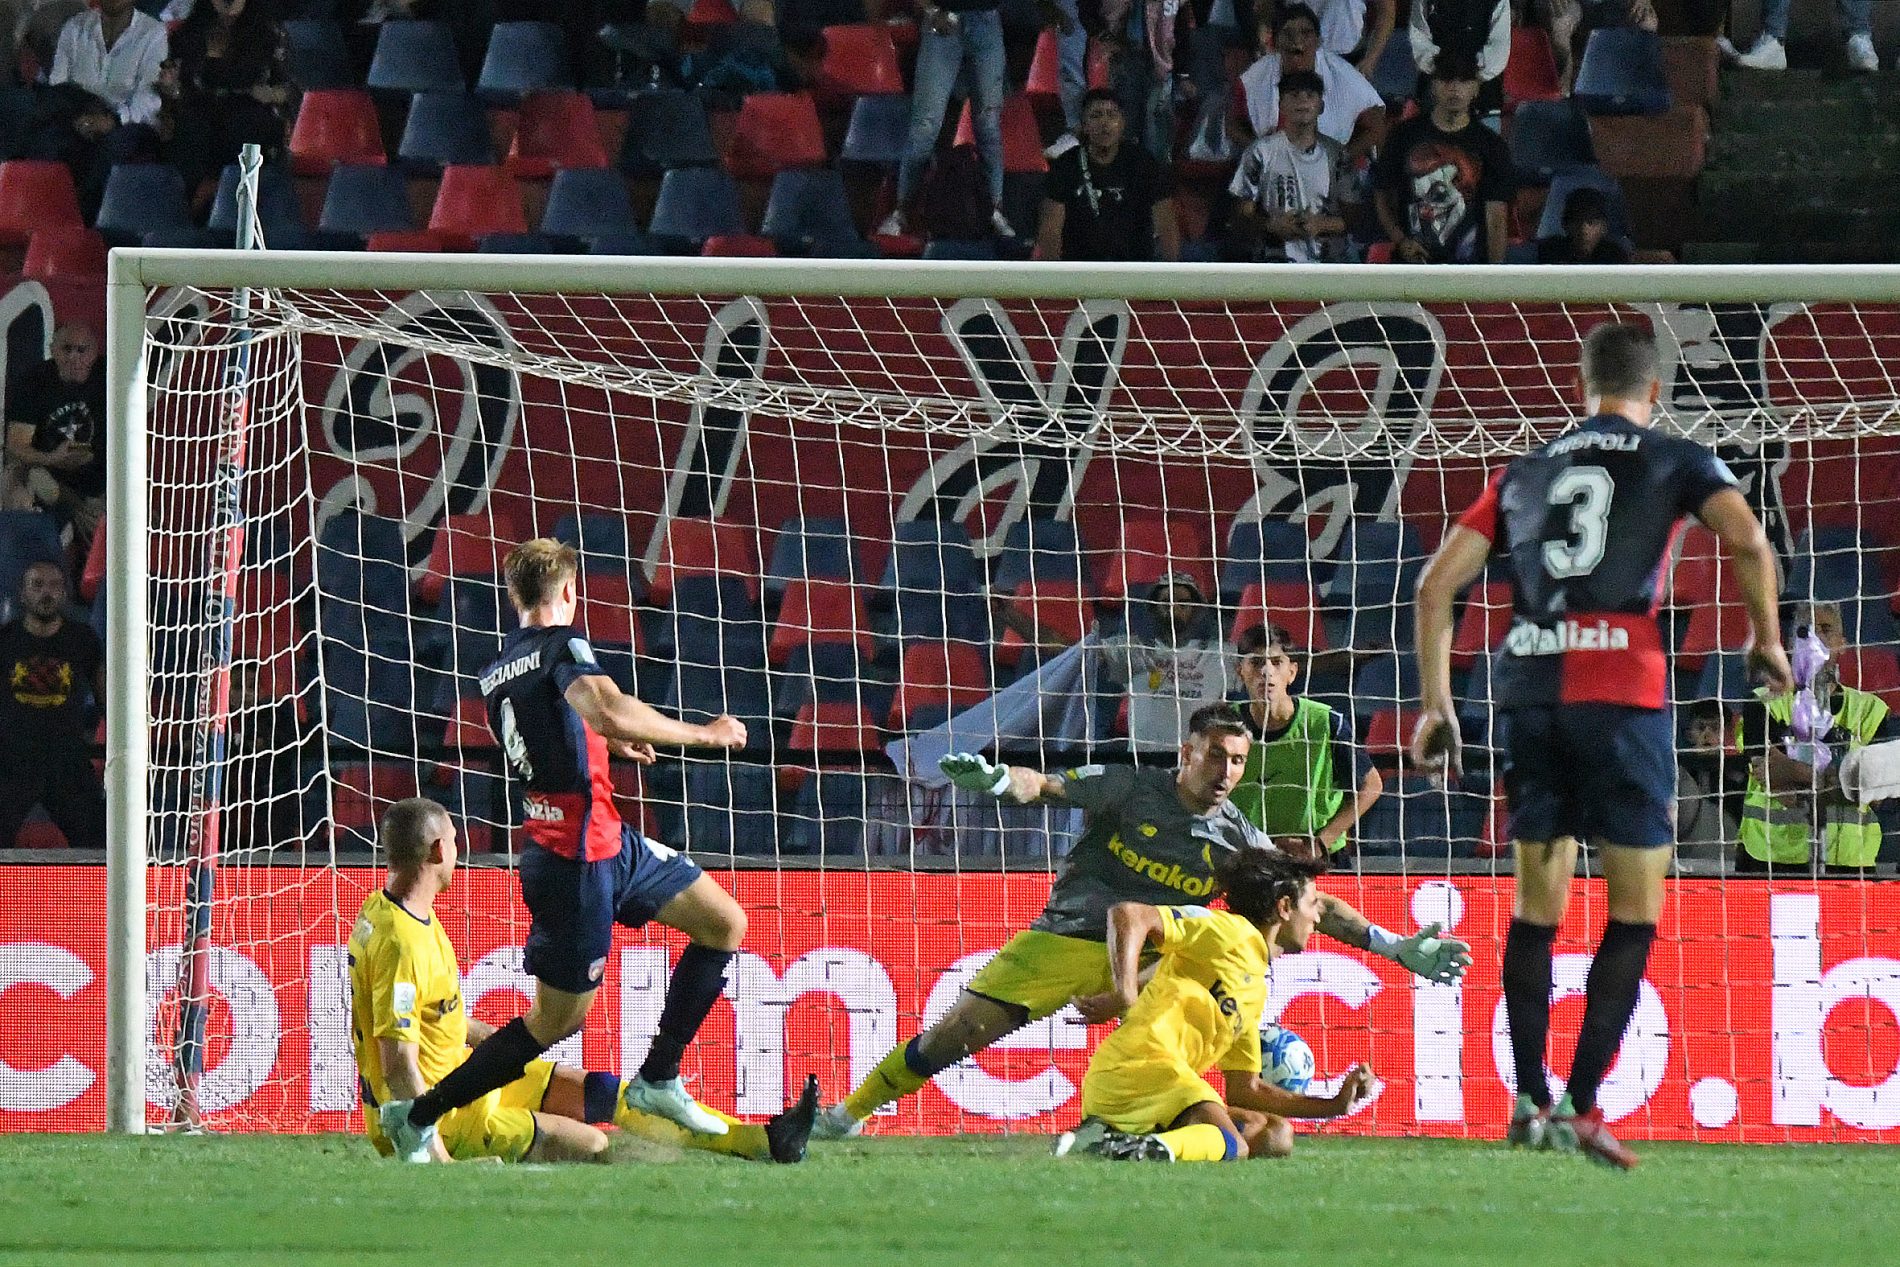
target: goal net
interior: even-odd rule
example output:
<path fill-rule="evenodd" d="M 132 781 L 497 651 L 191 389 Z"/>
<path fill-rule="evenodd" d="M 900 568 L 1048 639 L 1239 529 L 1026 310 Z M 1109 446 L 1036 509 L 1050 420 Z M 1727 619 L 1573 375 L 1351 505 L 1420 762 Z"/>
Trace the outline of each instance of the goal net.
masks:
<path fill-rule="evenodd" d="M 943 752 L 982 749 L 1030 766 L 1173 761 L 1182 714 L 1202 699 L 1247 699 L 1256 672 L 1236 650 L 1251 628 L 1284 629 L 1297 671 L 1289 692 L 1332 709 L 1343 736 L 1310 747 L 1317 782 L 1370 798 L 1325 884 L 1401 933 L 1437 921 L 1473 943 L 1477 963 L 1463 986 L 1429 986 L 1325 939 L 1276 969 L 1270 1011 L 1311 1043 L 1324 1076 L 1369 1059 L 1384 1090 L 1336 1131 L 1496 1134 L 1512 1094 L 1497 967 L 1512 905 L 1488 666 L 1509 622 L 1507 577 L 1492 569 L 1460 602 L 1455 668 L 1469 759 L 1463 781 L 1439 788 L 1404 759 L 1417 698 L 1410 595 L 1423 561 L 1495 466 L 1573 423 L 1580 337 L 1608 316 L 1650 322 L 1663 352 L 1662 425 L 1717 446 L 1764 517 L 1786 570 L 1785 596 L 1838 602 L 1846 625 L 1840 680 L 1900 707 L 1892 601 L 1900 558 L 1900 280 L 1885 272 L 882 267 L 743 261 L 578 261 L 139 252 L 116 255 L 114 372 L 134 443 L 113 490 L 110 579 L 142 631 L 114 631 L 114 667 L 149 664 L 148 687 L 114 682 L 110 750 L 121 900 L 144 884 L 143 914 L 111 934 L 143 967 L 116 977 L 119 1126 L 197 1118 L 224 1130 L 358 1129 L 342 947 L 363 897 L 382 882 L 373 826 L 393 799 L 433 796 L 457 816 L 469 862 L 442 905 L 476 1014 L 497 1021 L 524 1007 L 523 914 L 510 872 L 523 844 L 507 762 L 488 731 L 476 680 L 514 620 L 497 573 L 509 546 L 538 534 L 575 543 L 583 560 L 581 625 L 622 687 L 696 720 L 727 711 L 747 723 L 744 750 L 612 769 L 623 816 L 729 883 L 751 915 L 749 939 L 686 1071 L 702 1099 L 742 1113 L 773 1112 L 809 1070 L 838 1098 L 1034 917 L 1077 831 L 1071 813 L 956 794 L 935 770 Z M 1818 849 L 1761 877 L 1733 875 L 1746 771 L 1735 737 L 1752 690 L 1740 666 L 1746 618 L 1706 531 L 1690 529 L 1660 584 L 1685 761 L 1680 876 L 1605 1106 L 1628 1136 L 1768 1140 L 1886 1137 L 1899 1127 L 1900 889 L 1821 870 Z M 1065 1012 L 942 1075 L 875 1125 L 886 1132 L 1041 1131 L 1070 1122 L 1093 1034 Z M 590 1068 L 632 1068 L 654 1026 L 674 937 L 621 929 L 590 1027 L 556 1053 Z M 1559 947 L 1553 1065 L 1566 1065 L 1604 900 L 1584 882 Z M 1717 737 L 1692 748 L 1687 727 L 1707 716 Z"/>

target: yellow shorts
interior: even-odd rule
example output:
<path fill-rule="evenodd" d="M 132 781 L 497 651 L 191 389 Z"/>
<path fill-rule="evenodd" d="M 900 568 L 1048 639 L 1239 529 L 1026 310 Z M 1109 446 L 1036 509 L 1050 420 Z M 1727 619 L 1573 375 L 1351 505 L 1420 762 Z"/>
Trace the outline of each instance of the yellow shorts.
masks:
<path fill-rule="evenodd" d="M 1146 1133 L 1169 1128 L 1182 1113 L 1204 1102 L 1223 1102 L 1222 1097 L 1206 1079 L 1179 1062 L 1146 1062 L 1139 1064 L 1107 1063 L 1093 1059 L 1082 1083 L 1082 1111 L 1085 1117 L 1097 1117 L 1114 1129 L 1130 1133 Z"/>
<path fill-rule="evenodd" d="M 494 1157 L 510 1162 L 522 1161 L 534 1143 L 536 1132 L 533 1116 L 545 1098 L 555 1067 L 553 1061 L 537 1060 L 529 1063 L 522 1077 L 470 1104 L 444 1115 L 437 1127 L 449 1155 L 457 1161 Z M 377 1152 L 386 1156 L 393 1151 L 381 1131 L 375 1110 L 365 1106 L 364 1114 L 369 1137 Z"/>
<path fill-rule="evenodd" d="M 1014 935 L 978 973 L 967 987 L 974 994 L 1027 1009 L 1031 1021 L 1042 1019 L 1063 1008 L 1074 995 L 1101 993 L 1112 986 L 1106 944 L 1098 941 L 1027 929 Z"/>

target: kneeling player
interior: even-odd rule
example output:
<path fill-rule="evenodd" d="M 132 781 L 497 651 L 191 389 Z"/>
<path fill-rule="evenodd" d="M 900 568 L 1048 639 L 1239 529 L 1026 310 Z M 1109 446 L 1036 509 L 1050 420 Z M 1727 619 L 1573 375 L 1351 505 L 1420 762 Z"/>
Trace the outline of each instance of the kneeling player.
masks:
<path fill-rule="evenodd" d="M 1261 1080 L 1260 1026 L 1272 958 L 1303 950 L 1320 917 L 1320 895 L 1314 880 L 1324 867 L 1254 847 L 1221 856 L 1214 863 L 1229 910 L 1122 902 L 1110 910 L 1107 941 L 1113 984 L 1109 990 L 1072 1001 L 1091 1023 L 1127 1015 L 1090 1060 L 1082 1088 L 1083 1126 L 1057 1141 L 1057 1156 L 1088 1152 L 1119 1160 L 1214 1161 L 1286 1156 L 1294 1146 L 1288 1117 L 1327 1118 L 1345 1114 L 1372 1089 L 1371 1069 L 1356 1065 L 1330 1100 L 1291 1093 Z M 1139 986 L 1142 953 L 1151 944 L 1160 951 L 1160 960 L 1147 986 Z M 1211 1066 L 1222 1069 L 1225 1097 L 1202 1076 Z"/>
<path fill-rule="evenodd" d="M 416 1097 L 466 1060 L 469 1042 L 484 1038 L 492 1028 L 466 1016 L 461 1002 L 459 965 L 446 932 L 433 916 L 433 899 L 452 884 L 457 857 L 456 832 L 446 809 L 420 797 L 396 803 L 385 815 L 378 831 L 388 862 L 387 887 L 366 899 L 348 944 L 353 1037 L 368 1136 L 380 1154 L 394 1151 L 381 1129 L 377 1107 L 391 1099 Z M 535 1059 L 516 1080 L 442 1116 L 431 1150 L 434 1160 L 572 1161 L 605 1160 L 609 1139 L 594 1123 L 610 1123 L 649 1140 L 758 1160 L 794 1162 L 802 1159 L 817 1105 L 817 1080 L 810 1079 L 797 1105 L 760 1126 L 719 1115 L 729 1126 L 724 1135 L 694 1133 L 629 1105 L 618 1076 Z"/>

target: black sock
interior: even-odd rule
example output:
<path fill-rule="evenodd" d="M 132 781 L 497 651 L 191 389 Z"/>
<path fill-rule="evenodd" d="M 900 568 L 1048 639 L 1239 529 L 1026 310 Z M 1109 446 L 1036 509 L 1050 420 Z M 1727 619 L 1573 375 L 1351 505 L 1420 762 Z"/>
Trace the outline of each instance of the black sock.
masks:
<path fill-rule="evenodd" d="M 679 1077 L 681 1056 L 721 994 L 727 965 L 734 953 L 690 943 L 682 954 L 671 976 L 656 1035 L 638 1076 L 651 1084 Z"/>
<path fill-rule="evenodd" d="M 1632 924 L 1612 920 L 1607 926 L 1586 979 L 1586 1003 L 1584 1019 L 1566 1089 L 1578 1113 L 1585 1112 L 1595 1105 L 1597 1090 L 1619 1046 L 1636 1004 L 1650 946 L 1656 931 L 1655 924 Z"/>
<path fill-rule="evenodd" d="M 490 1091 L 503 1087 L 521 1076 L 529 1062 L 541 1055 L 545 1048 L 528 1030 L 522 1018 L 517 1017 L 475 1046 L 465 1061 L 416 1100 L 409 1119 L 418 1126 L 430 1125 L 449 1112 L 472 1103 Z"/>
<path fill-rule="evenodd" d="M 1513 917 L 1509 927 L 1502 968 L 1502 976 L 1518 1092 L 1529 1096 L 1539 1108 L 1549 1107 L 1550 1099 L 1545 1063 L 1552 982 L 1552 946 L 1556 929 Z"/>

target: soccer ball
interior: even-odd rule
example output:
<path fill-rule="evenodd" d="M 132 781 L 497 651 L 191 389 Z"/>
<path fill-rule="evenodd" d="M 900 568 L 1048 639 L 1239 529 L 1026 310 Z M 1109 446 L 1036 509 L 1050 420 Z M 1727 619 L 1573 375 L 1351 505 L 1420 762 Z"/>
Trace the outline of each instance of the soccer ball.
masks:
<path fill-rule="evenodd" d="M 1263 1080 L 1290 1093 L 1306 1094 L 1315 1074 L 1315 1058 L 1308 1044 L 1294 1032 L 1274 1023 L 1267 1023 L 1261 1029 L 1262 1075 Z"/>

